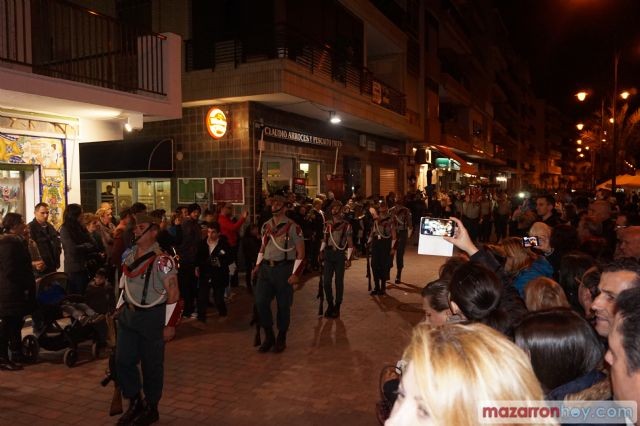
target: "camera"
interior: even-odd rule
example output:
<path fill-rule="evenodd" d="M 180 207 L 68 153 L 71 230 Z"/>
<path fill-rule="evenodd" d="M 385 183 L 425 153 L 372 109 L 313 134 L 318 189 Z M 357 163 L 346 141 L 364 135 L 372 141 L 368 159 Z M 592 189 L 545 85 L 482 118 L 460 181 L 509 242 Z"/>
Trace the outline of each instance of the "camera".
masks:
<path fill-rule="evenodd" d="M 539 245 L 539 241 L 537 236 L 524 236 L 522 240 L 523 246 L 528 248 L 531 247 L 538 247 Z"/>
<path fill-rule="evenodd" d="M 421 222 L 420 231 L 422 235 L 435 236 L 448 236 L 452 237 L 455 233 L 455 222 L 449 219 L 432 218 L 428 217 L 422 217 Z"/>

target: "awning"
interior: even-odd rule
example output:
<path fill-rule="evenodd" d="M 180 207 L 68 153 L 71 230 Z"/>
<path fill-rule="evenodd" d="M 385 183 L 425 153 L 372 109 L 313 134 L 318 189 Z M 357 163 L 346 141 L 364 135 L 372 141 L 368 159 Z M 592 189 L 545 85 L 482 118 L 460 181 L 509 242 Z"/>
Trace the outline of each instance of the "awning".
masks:
<path fill-rule="evenodd" d="M 466 153 L 461 156 L 466 159 L 468 162 L 485 164 L 491 166 L 498 166 L 502 167 L 507 165 L 507 161 L 497 158 L 488 156 L 484 154 L 478 154 L 474 153 L 472 154 Z"/>
<path fill-rule="evenodd" d="M 467 161 L 462 158 L 448 147 L 443 145 L 436 145 L 435 148 L 447 157 L 456 161 L 460 164 L 460 171 L 463 173 L 473 174 L 477 174 L 477 168 L 471 165 L 469 165 Z"/>
<path fill-rule="evenodd" d="M 80 174 L 82 179 L 102 179 L 132 177 L 170 177 L 174 171 L 173 160 L 174 156 L 173 149 L 173 139 L 168 139 L 113 141 L 108 141 L 79 144 L 80 164 Z"/>

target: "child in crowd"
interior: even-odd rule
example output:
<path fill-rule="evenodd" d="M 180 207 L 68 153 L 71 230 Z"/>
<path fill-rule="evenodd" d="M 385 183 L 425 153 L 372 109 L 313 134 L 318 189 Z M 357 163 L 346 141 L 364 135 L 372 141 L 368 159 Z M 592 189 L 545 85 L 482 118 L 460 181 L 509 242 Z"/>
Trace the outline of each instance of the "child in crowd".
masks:
<path fill-rule="evenodd" d="M 85 295 L 85 300 L 87 305 L 96 312 L 100 314 L 106 314 L 112 312 L 115 307 L 115 296 L 114 289 L 109 280 L 108 282 L 106 269 L 100 267 L 96 272 L 93 280 L 88 285 Z"/>

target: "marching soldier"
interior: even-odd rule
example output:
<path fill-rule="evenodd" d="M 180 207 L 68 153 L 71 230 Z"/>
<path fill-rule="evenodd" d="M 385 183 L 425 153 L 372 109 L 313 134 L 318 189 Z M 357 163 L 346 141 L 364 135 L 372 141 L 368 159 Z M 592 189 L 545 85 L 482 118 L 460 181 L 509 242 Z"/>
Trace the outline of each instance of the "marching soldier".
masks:
<path fill-rule="evenodd" d="M 338 318 L 340 315 L 340 307 L 343 299 L 344 285 L 344 279 L 345 267 L 350 267 L 353 250 L 352 228 L 349 222 L 344 219 L 342 205 L 340 201 L 336 200 L 330 205 L 331 211 L 331 218 L 326 223 L 324 230 L 324 238 L 321 245 L 320 252 L 320 259 L 324 260 L 323 277 L 323 286 L 328 306 L 324 316 L 330 318 Z M 332 289 L 333 274 L 335 273 L 335 285 L 336 289 L 335 304 Z"/>
<path fill-rule="evenodd" d="M 389 213 L 387 205 L 384 201 L 380 201 L 378 212 L 374 207 L 370 208 L 370 212 L 373 218 L 373 222 L 369 239 L 371 247 L 371 265 L 374 281 L 374 290 L 369 294 L 374 295 L 386 295 L 386 282 L 389 278 L 390 270 L 393 257 L 395 253 L 397 236 L 396 235 L 396 227 L 394 219 Z"/>
<path fill-rule="evenodd" d="M 273 195 L 271 205 L 273 217 L 262 226 L 262 244 L 252 274 L 257 274 L 257 282 L 254 294 L 260 325 L 264 328 L 266 337 L 259 350 L 263 353 L 273 349 L 278 353 L 283 351 L 286 347 L 286 336 L 290 322 L 290 310 L 293 300 L 293 285 L 299 282 L 299 277 L 303 271 L 303 260 L 305 256 L 304 241 L 301 229 L 297 224 L 285 215 L 285 209 L 286 199 L 281 195 Z M 271 302 L 275 296 L 277 303 L 277 319 L 278 335 L 276 340 L 274 335 Z"/>
<path fill-rule="evenodd" d="M 396 274 L 395 283 L 397 284 L 401 283 L 401 275 L 404 264 L 404 255 L 407 241 L 411 236 L 413 230 L 412 227 L 412 215 L 409 209 L 401 203 L 397 203 L 389 210 L 395 221 L 397 235 L 396 264 L 397 271 Z"/>
<path fill-rule="evenodd" d="M 175 336 L 175 328 L 181 316 L 177 275 L 177 269 L 173 258 L 162 252 L 156 240 L 160 223 L 158 218 L 142 213 L 136 216 L 136 224 L 134 228 L 134 245 L 123 257 L 123 275 L 121 281 L 122 293 L 117 307 L 121 308 L 118 320 L 118 327 L 116 357 L 117 377 L 124 396 L 130 400 L 129 408 L 118 421 L 118 425 L 148 425 L 159 421 L 158 405 L 163 389 L 164 344 Z M 140 391 L 144 390 L 144 400 Z M 139 362 L 141 367 L 141 373 L 138 369 Z"/>

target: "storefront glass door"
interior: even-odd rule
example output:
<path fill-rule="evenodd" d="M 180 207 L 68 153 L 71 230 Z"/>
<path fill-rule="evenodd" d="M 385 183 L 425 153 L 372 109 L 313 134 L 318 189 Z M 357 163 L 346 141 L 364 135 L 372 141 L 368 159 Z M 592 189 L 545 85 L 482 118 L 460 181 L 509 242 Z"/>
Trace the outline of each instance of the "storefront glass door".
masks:
<path fill-rule="evenodd" d="M 266 189 L 270 194 L 283 189 L 285 187 L 291 189 L 293 173 L 293 159 L 289 158 L 271 157 L 265 157 L 263 164 L 263 190 Z"/>
<path fill-rule="evenodd" d="M 98 190 L 101 195 L 97 198 L 102 202 L 112 202 L 114 206 L 114 215 L 118 214 L 124 209 L 129 207 L 135 202 L 143 202 L 149 211 L 161 208 L 171 212 L 171 180 L 139 178 L 135 179 L 107 181 L 98 181 Z"/>
<path fill-rule="evenodd" d="M 314 161 L 301 160 L 299 164 L 299 176 L 305 178 L 307 193 L 307 197 L 315 198 L 320 191 L 320 162 Z"/>
<path fill-rule="evenodd" d="M 0 221 L 6 213 L 12 212 L 21 214 L 24 218 L 25 213 L 24 172 L 16 170 L 4 170 L 0 169 Z"/>

